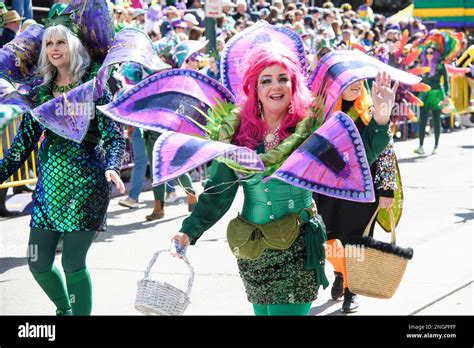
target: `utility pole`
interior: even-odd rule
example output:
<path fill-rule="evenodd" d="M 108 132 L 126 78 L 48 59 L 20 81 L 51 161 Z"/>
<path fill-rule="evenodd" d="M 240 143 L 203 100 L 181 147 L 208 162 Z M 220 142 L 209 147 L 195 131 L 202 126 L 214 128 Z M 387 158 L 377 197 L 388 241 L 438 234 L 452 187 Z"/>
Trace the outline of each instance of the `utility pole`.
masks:
<path fill-rule="evenodd" d="M 223 13 L 222 8 L 222 0 L 207 0 L 205 3 L 205 12 L 206 16 L 205 21 L 205 33 L 206 39 L 210 41 L 207 46 L 207 52 L 208 54 L 216 50 L 216 18 L 220 17 Z"/>
<path fill-rule="evenodd" d="M 208 54 L 216 50 L 216 19 L 214 18 L 206 17 L 205 20 L 205 36 L 208 41 L 209 39 L 209 42 L 206 50 Z"/>

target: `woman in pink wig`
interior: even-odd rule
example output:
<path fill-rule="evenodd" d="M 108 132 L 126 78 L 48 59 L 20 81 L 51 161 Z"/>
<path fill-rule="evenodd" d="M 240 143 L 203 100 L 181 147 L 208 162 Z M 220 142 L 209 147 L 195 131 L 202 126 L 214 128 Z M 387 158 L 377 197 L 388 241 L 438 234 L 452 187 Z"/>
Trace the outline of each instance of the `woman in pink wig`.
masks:
<path fill-rule="evenodd" d="M 203 233 L 216 223 L 230 208 L 238 190 L 239 182 L 243 187 L 245 199 L 241 214 L 230 222 L 227 237 L 238 263 L 239 272 L 244 284 L 248 300 L 252 303 L 255 315 L 308 315 L 313 301 L 317 298 L 319 286 L 327 287 L 328 282 L 324 274 L 324 244 L 326 240 L 325 228 L 312 199 L 311 191 L 274 179 L 262 180 L 285 160 L 321 123 L 311 112 L 312 99 L 297 59 L 284 50 L 259 46 L 250 54 L 243 75 L 243 90 L 246 96 L 240 106 L 240 114 L 228 117 L 225 137 L 234 144 L 251 148 L 264 157 L 265 171 L 242 179 L 224 163 L 215 161 L 212 166 L 211 177 L 206 186 L 208 194 L 202 195 L 192 214 L 183 222 L 181 230 L 173 237 L 179 249 L 195 243 Z M 372 143 L 388 141 L 383 131 L 373 134 Z M 388 115 L 377 117 L 376 122 L 383 127 L 388 123 Z M 272 245 L 271 240 L 274 235 L 283 236 L 278 246 Z M 246 242 L 260 240 L 262 244 Z M 382 83 L 378 88 L 387 88 Z M 239 238 L 243 238 L 240 248 Z"/>

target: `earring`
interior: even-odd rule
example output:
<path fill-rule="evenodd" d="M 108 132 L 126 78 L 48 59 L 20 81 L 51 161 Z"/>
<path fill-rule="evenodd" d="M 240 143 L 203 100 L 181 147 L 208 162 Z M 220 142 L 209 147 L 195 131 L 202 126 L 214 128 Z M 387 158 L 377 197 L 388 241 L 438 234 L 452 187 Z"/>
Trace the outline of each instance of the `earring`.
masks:
<path fill-rule="evenodd" d="M 293 114 L 294 112 L 292 104 L 291 105 L 290 103 L 289 108 L 288 110 L 289 114 Z"/>
<path fill-rule="evenodd" d="M 259 116 L 262 120 L 264 119 L 263 114 L 262 105 L 261 101 L 258 101 L 258 108 Z"/>

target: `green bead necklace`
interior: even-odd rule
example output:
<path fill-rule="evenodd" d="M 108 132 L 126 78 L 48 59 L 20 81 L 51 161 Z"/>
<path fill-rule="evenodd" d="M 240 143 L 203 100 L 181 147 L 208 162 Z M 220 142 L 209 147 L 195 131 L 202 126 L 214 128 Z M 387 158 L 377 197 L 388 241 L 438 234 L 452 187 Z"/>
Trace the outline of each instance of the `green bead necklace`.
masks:
<path fill-rule="evenodd" d="M 77 82 L 73 82 L 65 86 L 58 86 L 55 81 L 53 85 L 53 92 L 55 93 L 59 93 L 61 94 L 66 93 L 71 90 L 77 86 Z"/>

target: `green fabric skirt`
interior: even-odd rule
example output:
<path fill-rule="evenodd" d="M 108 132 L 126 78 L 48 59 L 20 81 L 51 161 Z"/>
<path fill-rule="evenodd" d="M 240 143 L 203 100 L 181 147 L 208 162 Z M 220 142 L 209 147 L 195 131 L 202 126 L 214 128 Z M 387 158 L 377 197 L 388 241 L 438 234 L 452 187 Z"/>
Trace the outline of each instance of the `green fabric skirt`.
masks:
<path fill-rule="evenodd" d="M 314 270 L 305 270 L 307 254 L 303 235 L 302 233 L 288 250 L 276 250 L 266 249 L 258 259 L 252 260 L 239 259 L 238 264 L 240 275 L 243 281 L 247 296 L 249 302 L 262 305 L 271 304 L 284 304 L 312 302 L 317 298 L 318 290 L 316 283 L 316 276 Z"/>
<path fill-rule="evenodd" d="M 445 94 L 443 90 L 439 89 L 434 89 L 422 94 L 420 99 L 424 102 L 424 107 L 431 110 L 440 110 L 440 108 L 439 103 L 444 100 L 445 96 Z"/>

